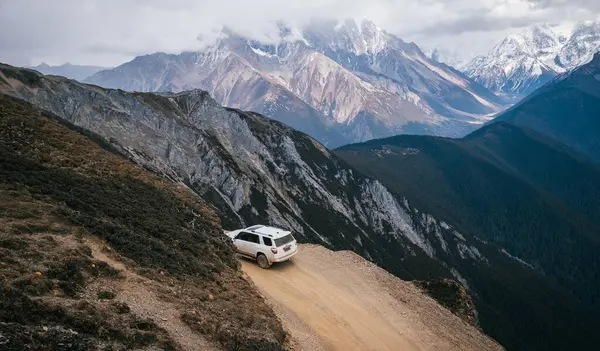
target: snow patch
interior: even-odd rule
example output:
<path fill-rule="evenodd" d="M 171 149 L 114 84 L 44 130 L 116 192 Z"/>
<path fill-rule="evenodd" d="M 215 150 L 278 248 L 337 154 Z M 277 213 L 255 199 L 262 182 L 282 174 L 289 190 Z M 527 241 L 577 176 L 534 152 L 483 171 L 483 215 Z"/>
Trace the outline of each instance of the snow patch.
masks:
<path fill-rule="evenodd" d="M 268 53 L 260 49 L 255 48 L 251 46 L 250 45 L 250 49 L 255 53 L 260 56 L 269 58 L 276 57 L 277 57 L 276 55 Z"/>
<path fill-rule="evenodd" d="M 466 242 L 466 240 L 462 234 L 456 231 L 454 231 L 453 234 L 459 239 L 464 242 Z"/>

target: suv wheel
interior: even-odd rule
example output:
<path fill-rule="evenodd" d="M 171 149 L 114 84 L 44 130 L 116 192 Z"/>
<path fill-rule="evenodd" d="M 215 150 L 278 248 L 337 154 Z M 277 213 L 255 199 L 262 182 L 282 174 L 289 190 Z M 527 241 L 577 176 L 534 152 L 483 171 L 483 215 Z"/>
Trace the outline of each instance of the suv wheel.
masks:
<path fill-rule="evenodd" d="M 263 254 L 258 254 L 256 261 L 257 261 L 258 266 L 264 269 L 268 269 L 270 266 L 271 265 L 267 257 Z"/>

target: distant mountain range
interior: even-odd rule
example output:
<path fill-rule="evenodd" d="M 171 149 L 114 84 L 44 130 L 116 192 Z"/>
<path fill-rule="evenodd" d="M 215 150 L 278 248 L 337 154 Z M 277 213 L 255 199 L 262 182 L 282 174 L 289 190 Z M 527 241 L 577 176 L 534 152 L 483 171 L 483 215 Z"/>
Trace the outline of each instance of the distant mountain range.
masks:
<path fill-rule="evenodd" d="M 239 34 L 225 29 L 220 40 L 201 52 L 190 52 L 174 55 L 159 53 L 140 57 L 113 69 L 100 72 L 84 81 L 105 87 L 134 91 L 179 92 L 196 88 L 206 90 L 223 105 L 262 113 L 310 134 L 328 146 L 333 146 L 403 133 L 460 136 L 466 134 L 490 119 L 493 114 L 503 109 L 505 102 L 485 88 L 454 69 L 430 59 L 413 43 L 407 43 L 367 21 L 358 24 L 350 19 L 341 24 L 334 22 L 315 22 L 302 30 L 281 26 L 281 44 L 267 45 L 245 38 Z"/>
<path fill-rule="evenodd" d="M 578 67 L 590 61 L 595 53 L 600 49 L 600 21 L 587 21 L 572 25 L 542 24 L 533 26 L 519 33 L 510 35 L 492 49 L 487 55 L 476 57 L 460 69 L 468 76 L 496 93 L 512 95 L 518 98 L 525 96 L 537 89 L 557 75 Z"/>
<path fill-rule="evenodd" d="M 102 70 L 109 69 L 109 67 L 92 66 L 82 65 L 74 65 L 67 63 L 57 66 L 53 66 L 43 63 L 37 66 L 33 66 L 27 67 L 36 70 L 44 74 L 62 76 L 80 81 L 82 81 L 87 78 L 93 75 Z"/>

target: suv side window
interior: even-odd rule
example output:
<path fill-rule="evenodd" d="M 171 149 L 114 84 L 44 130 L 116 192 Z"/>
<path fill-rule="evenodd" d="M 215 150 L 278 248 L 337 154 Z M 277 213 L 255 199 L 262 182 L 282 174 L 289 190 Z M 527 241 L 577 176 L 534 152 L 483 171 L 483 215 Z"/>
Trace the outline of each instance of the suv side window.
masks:
<path fill-rule="evenodd" d="M 260 237 L 256 234 L 245 232 L 243 234 L 242 232 L 242 237 L 239 239 L 246 241 L 259 244 L 260 243 L 259 238 Z"/>
<path fill-rule="evenodd" d="M 272 246 L 272 240 L 269 238 L 264 236 L 262 237 L 264 245 L 270 247 Z"/>

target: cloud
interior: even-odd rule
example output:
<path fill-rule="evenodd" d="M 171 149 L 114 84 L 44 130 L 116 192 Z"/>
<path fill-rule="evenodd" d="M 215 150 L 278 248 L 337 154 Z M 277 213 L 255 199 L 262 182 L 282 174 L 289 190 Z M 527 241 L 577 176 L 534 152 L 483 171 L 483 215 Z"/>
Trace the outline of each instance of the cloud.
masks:
<path fill-rule="evenodd" d="M 383 28 L 407 40 L 412 40 L 425 47 L 441 46 L 463 52 L 481 52 L 488 49 L 506 33 L 540 21 L 572 21 L 595 16 L 600 10 L 600 2 L 589 0 L 375 0 L 307 0 L 300 1 L 272 0 L 110 0 L 0 0 L 0 61 L 21 65 L 36 64 L 43 61 L 52 64 L 70 63 L 101 65 L 116 65 L 141 54 L 159 51 L 174 53 L 189 50 L 198 50 L 218 36 L 222 27 L 226 26 L 257 40 L 271 42 L 278 39 L 277 21 L 282 21 L 295 26 L 305 25 L 312 19 L 369 18 Z"/>
<path fill-rule="evenodd" d="M 596 0 L 530 0 L 531 4 L 538 8 L 547 8 L 564 9 L 564 8 L 581 10 L 590 12 L 594 13 L 600 10 L 600 3 Z"/>

